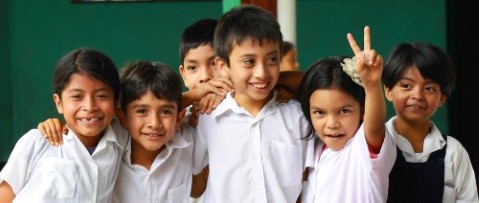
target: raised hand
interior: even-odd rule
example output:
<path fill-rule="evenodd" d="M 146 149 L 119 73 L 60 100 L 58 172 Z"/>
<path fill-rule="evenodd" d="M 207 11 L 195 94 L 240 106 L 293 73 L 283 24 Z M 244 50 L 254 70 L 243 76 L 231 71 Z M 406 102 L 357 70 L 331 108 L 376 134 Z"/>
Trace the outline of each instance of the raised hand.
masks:
<path fill-rule="evenodd" d="M 347 37 L 348 41 L 354 53 L 357 60 L 355 68 L 355 71 L 358 75 L 362 81 L 362 86 L 366 87 L 370 85 L 376 85 L 380 82 L 383 66 L 383 60 L 381 56 L 377 54 L 377 52 L 373 49 L 371 49 L 371 45 L 370 30 L 369 26 L 365 26 L 364 31 L 364 48 L 363 52 L 356 42 L 352 34 L 348 32 Z"/>

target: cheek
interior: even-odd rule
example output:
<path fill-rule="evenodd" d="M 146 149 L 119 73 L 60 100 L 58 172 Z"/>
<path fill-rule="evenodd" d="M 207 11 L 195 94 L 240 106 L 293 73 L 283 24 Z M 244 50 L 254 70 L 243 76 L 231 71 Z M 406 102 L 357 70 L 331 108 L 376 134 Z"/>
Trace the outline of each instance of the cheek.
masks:
<path fill-rule="evenodd" d="M 318 119 L 312 118 L 312 122 L 313 128 L 314 128 L 316 132 L 322 132 L 323 126 L 324 126 L 324 122 L 322 120 Z"/>

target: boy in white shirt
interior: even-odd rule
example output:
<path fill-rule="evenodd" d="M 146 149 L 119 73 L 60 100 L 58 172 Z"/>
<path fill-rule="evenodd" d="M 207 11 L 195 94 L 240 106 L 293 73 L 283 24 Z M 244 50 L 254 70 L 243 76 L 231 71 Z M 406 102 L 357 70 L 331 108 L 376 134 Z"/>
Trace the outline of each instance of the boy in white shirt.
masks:
<path fill-rule="evenodd" d="M 313 143 L 300 139 L 307 134 L 308 124 L 302 113 L 299 103 L 293 100 L 286 103 L 276 103 L 277 92 L 273 90 L 279 78 L 280 47 L 282 36 L 278 23 L 270 13 L 256 6 L 240 6 L 224 14 L 217 26 L 214 38 L 214 46 L 218 56 L 215 63 L 223 76 L 229 76 L 232 81 L 235 93 L 229 93 L 225 99 L 208 115 L 200 115 L 196 133 L 194 167 L 194 174 L 200 173 L 205 166 L 209 165 L 210 173 L 208 180 L 205 202 L 295 202 L 301 193 L 304 168 L 310 165 L 313 158 Z"/>
<path fill-rule="evenodd" d="M 114 64 L 109 57 L 95 50 L 80 48 L 72 51 L 62 58 L 58 64 L 54 77 L 54 99 L 58 112 L 64 116 L 70 135 L 63 137 L 64 145 L 57 147 L 52 147 L 37 129 L 31 130 L 20 138 L 10 156 L 9 160 L 0 174 L 0 202 L 79 202 L 110 202 L 126 140 L 126 135 L 118 132 L 121 127 L 116 121 L 112 121 L 114 114 L 114 106 L 119 88 L 118 72 Z"/>

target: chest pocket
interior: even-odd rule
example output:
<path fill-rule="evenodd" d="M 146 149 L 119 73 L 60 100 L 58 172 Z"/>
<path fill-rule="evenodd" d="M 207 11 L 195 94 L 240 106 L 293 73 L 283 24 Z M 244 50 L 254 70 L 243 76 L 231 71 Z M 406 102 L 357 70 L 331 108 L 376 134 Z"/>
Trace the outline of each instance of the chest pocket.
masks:
<path fill-rule="evenodd" d="M 72 160 L 55 158 L 46 158 L 40 161 L 39 170 L 41 170 L 42 184 L 45 185 L 46 194 L 52 197 L 57 198 L 73 198 L 75 192 L 75 188 L 77 181 L 77 174 L 78 174 L 75 163 Z"/>

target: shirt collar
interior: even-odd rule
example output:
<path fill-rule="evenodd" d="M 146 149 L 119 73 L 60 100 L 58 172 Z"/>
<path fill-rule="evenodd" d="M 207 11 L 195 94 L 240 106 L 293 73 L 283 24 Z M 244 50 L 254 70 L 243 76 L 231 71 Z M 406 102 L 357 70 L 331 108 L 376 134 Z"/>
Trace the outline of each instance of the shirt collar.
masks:
<path fill-rule="evenodd" d="M 234 100 L 233 95 L 230 91 L 226 96 L 225 98 L 217 107 L 212 113 L 212 115 L 216 117 L 217 116 L 224 114 L 226 111 L 230 110 L 236 113 L 245 113 L 245 111 L 243 107 L 239 106 L 235 99 Z M 275 101 L 278 94 L 279 93 L 275 90 L 274 89 L 272 98 L 266 103 L 262 110 L 263 114 L 268 114 L 268 115 L 272 114 L 276 112 L 276 108 L 274 108 L 277 104 L 277 102 Z"/>
<path fill-rule="evenodd" d="M 166 142 L 165 148 L 162 152 L 157 155 L 156 159 L 159 159 L 159 155 L 165 153 L 166 153 L 166 155 L 161 157 L 169 157 L 175 149 L 181 149 L 186 148 L 193 144 L 193 137 L 190 135 L 193 135 L 193 128 L 192 128 L 186 124 L 183 124 L 181 130 L 177 131 L 171 140 L 167 143 Z M 130 166 L 132 166 L 130 156 L 131 158 L 131 136 L 128 136 L 128 141 L 127 143 L 125 156 L 123 158 L 124 162 L 128 164 Z"/>
<path fill-rule="evenodd" d="M 429 154 L 442 148 L 443 148 L 446 143 L 446 140 L 442 137 L 442 133 L 440 131 L 433 122 L 430 121 L 430 131 L 426 136 L 424 140 L 423 147 L 424 145 L 422 154 Z M 411 154 L 415 154 L 412 147 L 408 140 L 397 132 L 395 128 L 394 124 L 397 118 L 397 116 L 393 116 L 386 124 L 387 128 L 394 136 L 396 145 L 403 151 Z"/>

